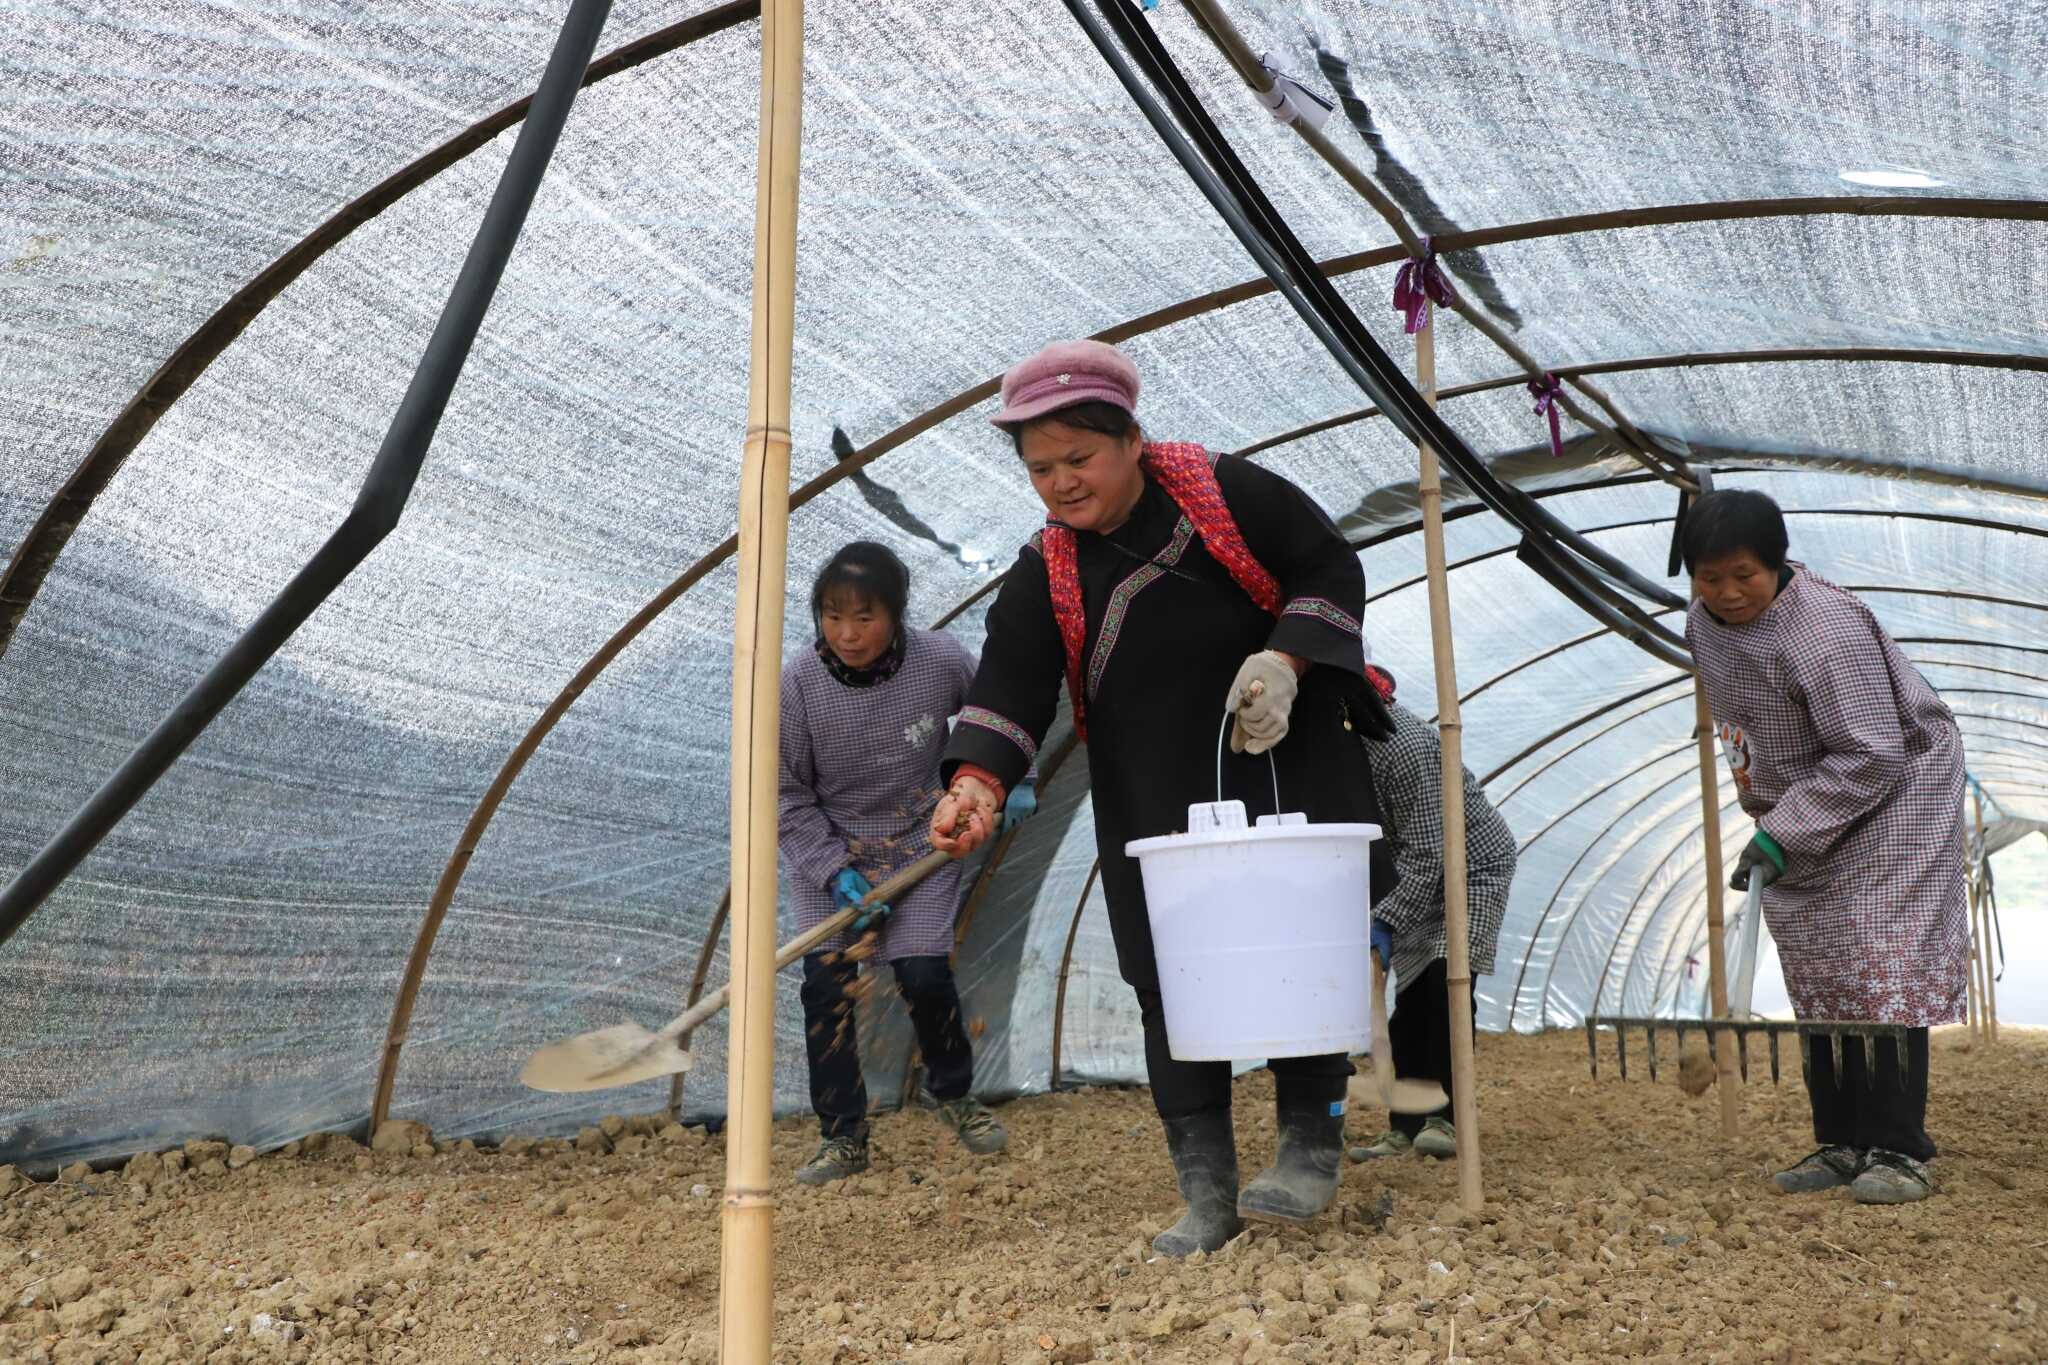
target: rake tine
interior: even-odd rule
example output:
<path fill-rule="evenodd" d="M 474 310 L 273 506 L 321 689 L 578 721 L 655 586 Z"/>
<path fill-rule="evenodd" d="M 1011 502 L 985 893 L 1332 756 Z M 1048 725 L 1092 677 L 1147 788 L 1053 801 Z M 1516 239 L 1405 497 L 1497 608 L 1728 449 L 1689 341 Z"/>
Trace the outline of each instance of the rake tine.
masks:
<path fill-rule="evenodd" d="M 1658 1079 L 1656 1037 L 1656 1025 L 1654 1021 L 1647 1026 L 1647 1034 L 1646 1039 L 1649 1076 L 1654 1084 Z"/>
<path fill-rule="evenodd" d="M 1814 1041 L 1811 1033 L 1801 1027 L 1797 1032 L 1800 1049 L 1802 1072 L 1802 1080 L 1811 1088 L 1811 1075 Z"/>
<path fill-rule="evenodd" d="M 1617 1018 L 1615 1028 L 1617 1039 L 1619 1074 L 1621 1080 L 1627 1081 L 1627 1059 L 1625 1039 L 1626 1027 L 1625 1021 Z"/>
<path fill-rule="evenodd" d="M 1597 1080 L 1598 1076 L 1596 1026 L 1596 1016 L 1589 1013 L 1586 1018 L 1585 1026 L 1589 1058 L 1590 1075 Z"/>
<path fill-rule="evenodd" d="M 1862 1032 L 1861 1040 L 1865 1070 L 1865 1079 L 1866 1089 L 1874 1089 L 1877 1081 L 1877 1070 L 1874 1038 L 1867 1032 Z"/>
<path fill-rule="evenodd" d="M 1776 1030 L 1768 1030 L 1769 1050 L 1771 1077 L 1774 1087 L 1780 1083 L 1780 1054 L 1779 1045 L 1780 1033 Z"/>
<path fill-rule="evenodd" d="M 1837 1089 L 1841 1089 L 1844 1079 L 1844 1054 L 1841 1032 L 1837 1029 L 1828 1029 L 1828 1037 L 1830 1043 L 1835 1085 Z"/>
<path fill-rule="evenodd" d="M 1749 1079 L 1747 1043 L 1748 1032 L 1738 1027 L 1734 1032 L 1734 1040 L 1736 1044 L 1739 1068 L 1742 1081 L 1746 1085 Z"/>
<path fill-rule="evenodd" d="M 1703 1029 L 1706 1039 L 1706 1044 L 1709 1058 L 1718 1068 L 1718 1048 L 1715 1028 L 1707 1027 Z"/>

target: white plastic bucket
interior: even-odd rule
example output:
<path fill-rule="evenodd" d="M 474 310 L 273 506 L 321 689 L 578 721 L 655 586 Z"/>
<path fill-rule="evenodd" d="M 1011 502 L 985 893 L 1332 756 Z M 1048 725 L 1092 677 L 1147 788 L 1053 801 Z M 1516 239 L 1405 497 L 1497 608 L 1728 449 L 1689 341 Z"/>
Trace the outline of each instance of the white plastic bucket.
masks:
<path fill-rule="evenodd" d="M 1181 1061 L 1248 1060 L 1370 1050 L 1370 845 L 1382 832 L 1373 824 L 1307 824 L 1303 815 L 1262 816 L 1255 828 L 1246 828 L 1243 803 L 1231 801 L 1190 807 L 1189 833 L 1133 840 L 1124 851 L 1140 860 L 1171 1056 Z"/>

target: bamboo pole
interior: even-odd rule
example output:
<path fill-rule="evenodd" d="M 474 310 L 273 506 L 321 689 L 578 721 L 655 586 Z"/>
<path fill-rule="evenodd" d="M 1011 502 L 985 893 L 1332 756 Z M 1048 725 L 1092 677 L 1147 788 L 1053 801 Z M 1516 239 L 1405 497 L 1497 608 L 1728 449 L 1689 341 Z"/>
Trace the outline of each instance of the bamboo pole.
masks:
<path fill-rule="evenodd" d="M 1988 862 L 1982 792 L 1976 789 L 1973 793 L 1975 829 L 1976 870 L 1978 874 L 1973 880 L 1978 892 L 1973 898 L 1973 934 L 1980 946 L 1979 956 L 1982 963 L 1983 1013 L 1986 1043 L 1995 1045 L 1998 1040 L 1998 1027 L 1995 980 L 1991 951 L 1992 939 L 1987 898 L 1983 893 L 1984 875 Z"/>
<path fill-rule="evenodd" d="M 739 583 L 734 641 L 731 776 L 731 1010 L 729 1038 L 727 1167 L 720 1284 L 720 1348 L 723 1365 L 760 1365 L 772 1356 L 773 1282 L 772 1110 L 777 886 L 779 695 L 787 561 L 790 447 L 789 418 L 793 349 L 803 38 L 803 0 L 764 0 L 749 407 L 739 500 Z"/>
<path fill-rule="evenodd" d="M 1418 446 L 1419 469 L 1418 490 L 1423 517 L 1428 590 L 1442 757 L 1441 772 L 1444 836 L 1444 893 L 1446 924 L 1446 980 L 1449 999 L 1453 1072 L 1452 1101 L 1461 1202 L 1468 1211 L 1478 1211 L 1483 1203 L 1480 1142 L 1477 1118 L 1467 892 L 1467 861 L 1461 714 L 1452 642 L 1439 464 L 1436 453 L 1426 445 Z M 1433 317 L 1425 322 L 1416 339 L 1417 386 L 1432 408 L 1437 401 Z M 1375 1039 L 1375 1047 L 1387 1046 L 1385 1040 Z"/>
<path fill-rule="evenodd" d="M 1728 1013 L 1727 975 L 1723 909 L 1724 892 L 1719 790 L 1716 768 L 1714 723 L 1703 680 L 1695 673 L 1696 731 L 1702 796 L 1707 886 L 1707 934 L 1709 954 L 1710 1015 L 1714 1020 L 1725 1020 Z M 1714 1049 L 1721 1123 L 1724 1138 L 1739 1136 L 1739 1081 L 1735 1048 L 1741 1045 L 1734 1030 L 1725 1030 L 1720 1045 Z"/>

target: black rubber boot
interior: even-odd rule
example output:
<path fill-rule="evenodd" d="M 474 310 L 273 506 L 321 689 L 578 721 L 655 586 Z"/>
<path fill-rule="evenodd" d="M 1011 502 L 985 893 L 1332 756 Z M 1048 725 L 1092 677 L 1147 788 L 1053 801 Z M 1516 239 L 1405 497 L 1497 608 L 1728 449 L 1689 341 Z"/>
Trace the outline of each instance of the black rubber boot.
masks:
<path fill-rule="evenodd" d="M 1238 1173 L 1231 1113 L 1226 1108 L 1162 1120 L 1182 1196 L 1189 1206 L 1179 1221 L 1152 1241 L 1153 1250 L 1164 1257 L 1182 1258 L 1198 1250 L 1215 1251 L 1240 1232 L 1242 1225 L 1238 1215 Z"/>
<path fill-rule="evenodd" d="M 1243 1218 L 1269 1222 L 1306 1223 L 1324 1212 L 1335 1198 L 1344 1148 L 1342 1107 L 1323 1102 L 1308 1104 L 1281 1104 L 1276 1106 L 1279 1137 L 1274 1165 L 1245 1187 L 1237 1202 L 1237 1211 Z"/>

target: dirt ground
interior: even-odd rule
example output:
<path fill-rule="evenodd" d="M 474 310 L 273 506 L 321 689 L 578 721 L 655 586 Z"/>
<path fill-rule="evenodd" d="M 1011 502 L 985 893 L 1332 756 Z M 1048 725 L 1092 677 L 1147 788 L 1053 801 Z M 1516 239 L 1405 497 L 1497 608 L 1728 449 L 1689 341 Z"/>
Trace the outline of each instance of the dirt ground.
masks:
<path fill-rule="evenodd" d="M 1308 1230 L 1254 1230 L 1215 1255 L 1181 1264 L 1148 1259 L 1147 1240 L 1178 1208 L 1156 1119 L 1142 1090 L 1037 1096 L 1002 1108 L 1014 1141 L 1006 1157 L 973 1159 L 921 1111 L 878 1120 L 875 1169 L 838 1189 L 778 1191 L 777 1361 L 1007 1365 L 1011 1362 L 1508 1361 L 2048 1361 L 2047 1033 L 2009 1030 L 1994 1051 L 1953 1030 L 1937 1034 L 1931 1127 L 1942 1146 L 1939 1195 L 1917 1207 L 1861 1208 L 1840 1191 L 1788 1199 L 1765 1187 L 1765 1174 L 1808 1151 L 1807 1108 L 1795 1075 L 1746 1090 L 1742 1139 L 1721 1141 L 1713 1098 L 1687 1099 L 1671 1066 L 1654 1085 L 1640 1071 L 1588 1080 L 1582 1034 L 1482 1039 L 1480 1092 L 1488 1206 L 1475 1217 L 1455 1207 L 1455 1167 L 1418 1158 L 1347 1167 L 1337 1211 Z M 567 1144 L 377 1155 L 343 1138 L 264 1155 L 214 1146 L 89 1177 L 26 1185 L 0 1172 L 0 1362 L 713 1362 L 723 1155 L 720 1139 L 641 1118 Z M 1271 1153 L 1270 1085 L 1262 1074 L 1238 1083 L 1243 1164 L 1254 1172 Z M 776 1129 L 777 1170 L 789 1172 L 813 1150 L 814 1130 L 792 1121 Z M 1376 1115 L 1354 1115 L 1354 1136 L 1378 1126 Z"/>

